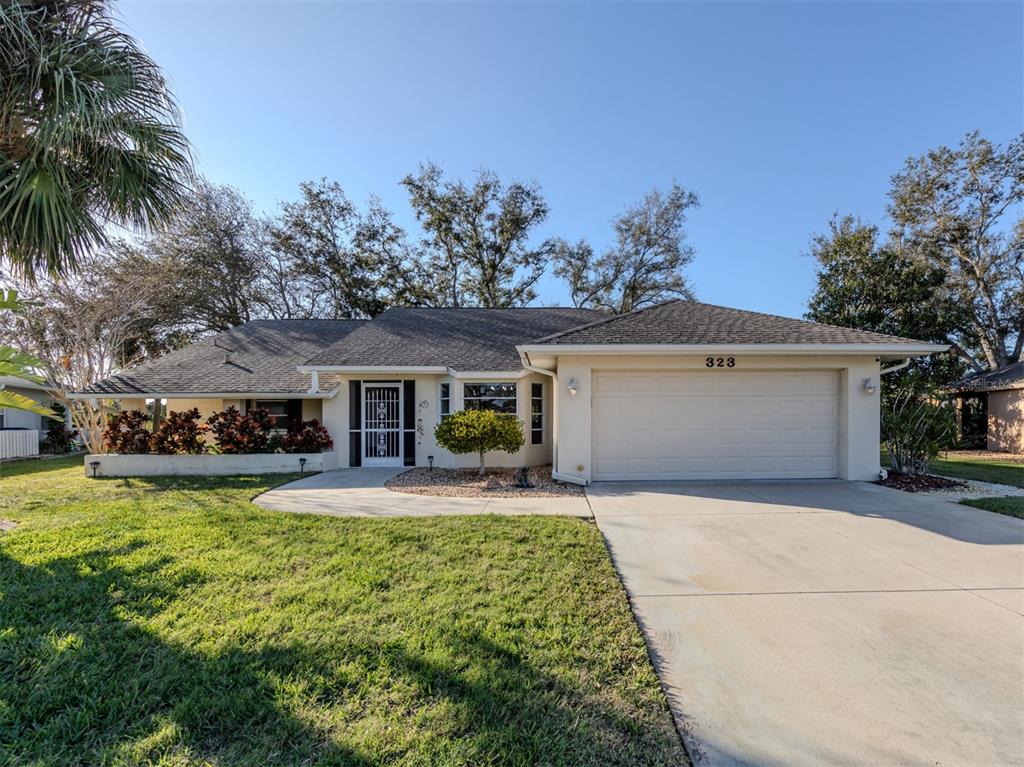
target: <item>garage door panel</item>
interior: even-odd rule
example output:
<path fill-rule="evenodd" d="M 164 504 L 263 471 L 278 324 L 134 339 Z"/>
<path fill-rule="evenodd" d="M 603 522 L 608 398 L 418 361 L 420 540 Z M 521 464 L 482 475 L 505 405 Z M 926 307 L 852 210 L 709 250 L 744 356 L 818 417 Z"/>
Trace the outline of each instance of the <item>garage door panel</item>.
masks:
<path fill-rule="evenodd" d="M 592 422 L 594 479 L 686 479 L 795 478 L 834 477 L 838 471 L 838 378 L 834 371 L 716 371 L 700 372 L 595 372 Z"/>

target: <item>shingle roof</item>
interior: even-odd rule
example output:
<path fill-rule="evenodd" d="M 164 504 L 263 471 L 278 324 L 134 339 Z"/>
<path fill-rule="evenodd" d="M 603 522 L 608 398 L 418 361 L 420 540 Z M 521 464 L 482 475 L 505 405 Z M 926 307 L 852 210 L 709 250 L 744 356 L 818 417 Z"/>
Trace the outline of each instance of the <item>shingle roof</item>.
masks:
<path fill-rule="evenodd" d="M 362 320 L 256 320 L 204 339 L 92 385 L 84 392 L 104 394 L 191 393 L 302 393 L 310 387 L 309 375 L 298 372 L 297 367 L 326 345 L 337 342 L 365 324 Z M 225 362 L 226 348 L 231 350 L 229 362 Z"/>
<path fill-rule="evenodd" d="M 985 372 L 969 376 L 951 385 L 951 389 L 983 391 L 997 391 L 1003 389 L 1018 388 L 1024 385 L 1024 360 L 1003 367 L 994 371 Z"/>
<path fill-rule="evenodd" d="M 588 325 L 539 338 L 533 344 L 556 345 L 606 344 L 611 345 L 738 345 L 773 344 L 919 344 L 923 342 L 877 333 L 845 328 L 778 316 L 679 299 L 630 313 L 603 319 Z"/>
<path fill-rule="evenodd" d="M 392 308 L 347 337 L 311 355 L 307 362 L 310 366 L 440 366 L 462 371 L 512 371 L 521 369 L 521 361 L 515 347 L 537 337 L 547 335 L 589 322 L 602 315 L 590 310 L 566 308 L 527 307 L 512 309 L 459 308 Z"/>

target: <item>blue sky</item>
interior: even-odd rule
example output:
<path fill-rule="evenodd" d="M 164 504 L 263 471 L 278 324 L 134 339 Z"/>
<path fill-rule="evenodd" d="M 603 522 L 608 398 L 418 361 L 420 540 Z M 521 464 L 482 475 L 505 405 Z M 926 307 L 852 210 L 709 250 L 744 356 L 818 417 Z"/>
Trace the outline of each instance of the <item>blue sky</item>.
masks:
<path fill-rule="evenodd" d="M 610 220 L 652 187 L 677 181 L 699 193 L 703 206 L 691 215 L 687 231 L 698 255 L 688 271 L 699 300 L 795 316 L 802 314 L 814 283 L 814 264 L 806 255 L 812 234 L 824 230 L 834 209 L 883 223 L 888 179 L 906 159 L 976 129 L 1004 144 L 1024 127 L 1024 2 L 854 2 L 416 4 L 121 2 L 120 16 L 166 72 L 181 103 L 201 171 L 215 181 L 235 185 L 265 211 L 296 195 L 299 182 L 324 176 L 340 182 L 355 202 L 377 193 L 406 226 L 414 225 L 398 180 L 429 158 L 451 174 L 470 178 L 477 167 L 541 184 L 552 211 L 539 236 L 587 237 L 598 249 L 610 241 Z M 565 303 L 565 289 L 553 277 L 542 282 L 540 303 Z"/>

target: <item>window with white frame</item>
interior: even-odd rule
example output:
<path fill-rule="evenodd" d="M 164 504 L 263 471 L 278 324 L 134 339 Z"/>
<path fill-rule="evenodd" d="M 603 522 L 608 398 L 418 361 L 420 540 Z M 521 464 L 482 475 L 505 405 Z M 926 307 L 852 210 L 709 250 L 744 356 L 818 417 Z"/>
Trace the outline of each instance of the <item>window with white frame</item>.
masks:
<path fill-rule="evenodd" d="M 439 421 L 451 414 L 451 383 L 441 383 L 439 390 Z"/>
<path fill-rule="evenodd" d="M 492 383 L 464 383 L 464 410 L 492 410 L 497 412 L 517 414 L 517 393 L 516 382 L 506 382 Z"/>
<path fill-rule="evenodd" d="M 531 445 L 543 445 L 544 423 L 544 383 L 536 382 L 531 384 Z"/>

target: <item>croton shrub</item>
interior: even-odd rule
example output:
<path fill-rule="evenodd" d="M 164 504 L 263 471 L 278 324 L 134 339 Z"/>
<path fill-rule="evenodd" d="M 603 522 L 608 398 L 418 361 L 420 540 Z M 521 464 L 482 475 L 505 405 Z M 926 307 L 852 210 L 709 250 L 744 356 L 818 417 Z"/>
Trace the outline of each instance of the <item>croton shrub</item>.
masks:
<path fill-rule="evenodd" d="M 281 441 L 281 448 L 288 453 L 317 453 L 333 449 L 333 442 L 327 430 L 316 418 L 310 420 L 292 424 L 288 429 Z"/>
<path fill-rule="evenodd" d="M 151 434 L 147 426 L 150 417 L 144 412 L 137 410 L 121 411 L 109 418 L 107 426 L 102 435 L 104 447 L 108 452 L 123 454 L 144 454 L 150 451 L 149 442 Z"/>
<path fill-rule="evenodd" d="M 220 452 L 226 454 L 247 454 L 268 452 L 268 444 L 271 433 L 271 421 L 268 411 L 264 409 L 255 409 L 243 414 L 236 407 L 232 406 L 208 416 L 207 423 L 214 436 L 215 443 Z"/>
<path fill-rule="evenodd" d="M 200 412 L 197 407 L 186 411 L 170 412 L 151 436 L 149 441 L 150 451 L 159 454 L 200 454 L 206 452 L 207 446 L 204 437 L 210 427 L 200 421 Z"/>

